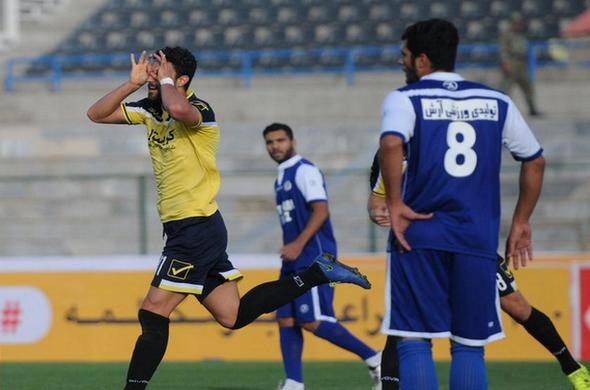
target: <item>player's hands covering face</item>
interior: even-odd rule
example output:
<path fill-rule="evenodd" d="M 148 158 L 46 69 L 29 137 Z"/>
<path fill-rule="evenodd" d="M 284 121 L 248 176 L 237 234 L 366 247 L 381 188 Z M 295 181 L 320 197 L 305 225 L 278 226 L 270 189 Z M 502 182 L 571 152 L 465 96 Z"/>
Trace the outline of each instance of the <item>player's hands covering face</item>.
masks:
<path fill-rule="evenodd" d="M 146 54 L 146 51 L 142 51 L 142 52 L 138 61 L 136 61 L 135 54 L 131 53 L 130 55 L 131 69 L 129 81 L 133 84 L 139 86 L 143 86 L 147 82 L 148 78 L 148 62 Z"/>
<path fill-rule="evenodd" d="M 171 78 L 172 80 L 176 80 L 176 72 L 172 64 L 173 63 L 168 62 L 164 53 L 160 50 L 159 52 L 154 54 L 155 58 L 159 61 L 159 68 L 157 73 L 157 77 L 159 81 L 165 78 Z"/>

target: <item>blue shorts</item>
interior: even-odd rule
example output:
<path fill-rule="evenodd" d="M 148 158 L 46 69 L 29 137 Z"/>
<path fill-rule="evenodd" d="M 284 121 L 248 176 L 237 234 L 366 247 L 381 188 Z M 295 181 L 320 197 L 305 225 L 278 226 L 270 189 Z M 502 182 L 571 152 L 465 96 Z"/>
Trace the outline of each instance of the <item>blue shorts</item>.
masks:
<path fill-rule="evenodd" d="M 291 302 L 277 309 L 276 314 L 277 318 L 294 318 L 296 324 L 303 324 L 318 321 L 336 322 L 333 305 L 334 293 L 334 288 L 328 284 L 323 284 L 313 288 Z M 281 279 L 292 277 L 295 271 L 284 271 L 282 268 L 280 278 Z"/>
<path fill-rule="evenodd" d="M 482 346 L 487 343 L 504 337 L 500 316 L 499 300 L 496 279 L 497 259 L 429 249 L 415 249 L 410 252 L 400 253 L 396 251 L 389 253 L 385 298 L 385 313 L 382 328 L 382 333 L 404 337 L 435 338 L 449 337 L 456 342 L 470 346 Z"/>
<path fill-rule="evenodd" d="M 164 229 L 167 239 L 151 285 L 165 290 L 196 295 L 201 302 L 213 289 L 229 280 L 240 280 L 243 276 L 239 270 L 233 267 L 226 252 L 227 242 L 227 231 L 221 215 L 219 211 L 208 217 L 193 217 L 165 223 Z"/>

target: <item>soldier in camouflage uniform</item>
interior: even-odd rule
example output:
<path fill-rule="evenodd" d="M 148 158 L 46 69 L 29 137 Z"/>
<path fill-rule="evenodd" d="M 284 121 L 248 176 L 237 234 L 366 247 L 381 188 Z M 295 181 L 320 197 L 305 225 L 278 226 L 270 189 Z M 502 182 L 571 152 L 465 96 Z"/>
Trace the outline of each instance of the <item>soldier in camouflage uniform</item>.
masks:
<path fill-rule="evenodd" d="M 503 77 L 500 89 L 508 93 L 515 82 L 520 87 L 525 97 L 531 117 L 541 115 L 535 105 L 533 85 L 529 77 L 527 65 L 528 47 L 528 42 L 522 27 L 522 20 L 520 15 L 513 15 L 511 19 L 511 24 L 509 29 L 501 34 L 499 43 L 501 67 Z"/>

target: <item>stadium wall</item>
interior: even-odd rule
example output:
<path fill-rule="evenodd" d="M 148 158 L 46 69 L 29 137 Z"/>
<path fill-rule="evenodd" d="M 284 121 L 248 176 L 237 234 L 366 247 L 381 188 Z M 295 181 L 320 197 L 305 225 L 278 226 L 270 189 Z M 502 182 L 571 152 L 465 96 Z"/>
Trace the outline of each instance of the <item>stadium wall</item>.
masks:
<path fill-rule="evenodd" d="M 149 283 L 157 260 L 149 256 L 86 257 L 84 258 L 61 257 L 43 258 L 0 258 L 0 361 L 22 362 L 39 361 L 127 361 L 139 331 L 136 314 Z M 518 285 L 532 304 L 547 314 L 578 358 L 590 359 L 590 253 L 580 255 L 543 256 L 536 259 L 528 269 L 516 273 Z M 264 316 L 252 325 L 238 332 L 229 331 L 220 327 L 195 299 L 187 299 L 171 317 L 171 334 L 166 359 L 176 361 L 199 360 L 280 360 L 277 328 L 272 315 Z M 379 331 L 383 310 L 385 255 L 375 256 L 359 256 L 344 258 L 346 262 L 359 267 L 367 273 L 373 284 L 373 289 L 366 291 L 347 285 L 338 286 L 335 304 L 336 316 L 352 331 L 375 348 L 382 349 L 385 339 Z M 516 323 L 504 315 L 503 320 L 506 338 L 489 346 L 485 354 L 489 360 L 551 360 L 551 356 Z M 231 257 L 235 264 L 245 271 L 246 279 L 239 284 L 243 293 L 258 283 L 277 278 L 280 261 L 276 255 L 243 255 Z M 308 360 L 349 360 L 352 356 L 316 338 L 307 337 L 304 358 Z M 435 359 L 448 360 L 448 341 L 440 340 L 435 343 Z"/>

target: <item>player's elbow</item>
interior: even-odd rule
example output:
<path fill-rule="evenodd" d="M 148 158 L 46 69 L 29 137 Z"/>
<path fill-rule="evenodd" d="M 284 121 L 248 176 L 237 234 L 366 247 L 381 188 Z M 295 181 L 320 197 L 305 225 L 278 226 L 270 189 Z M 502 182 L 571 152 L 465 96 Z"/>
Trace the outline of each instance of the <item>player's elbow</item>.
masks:
<path fill-rule="evenodd" d="M 93 109 L 92 106 L 87 112 L 86 114 L 89 120 L 95 123 L 101 123 L 101 119 Z"/>
<path fill-rule="evenodd" d="M 168 106 L 167 105 L 167 110 L 171 117 L 178 121 L 185 122 L 194 122 L 191 117 L 193 113 L 193 108 L 189 105 L 181 103 L 174 103 Z"/>
<path fill-rule="evenodd" d="M 383 137 L 382 138 L 380 142 L 380 148 L 382 152 L 387 152 L 394 151 L 399 149 L 403 147 L 403 142 L 401 138 L 397 136 L 393 135 L 387 135 Z"/>

